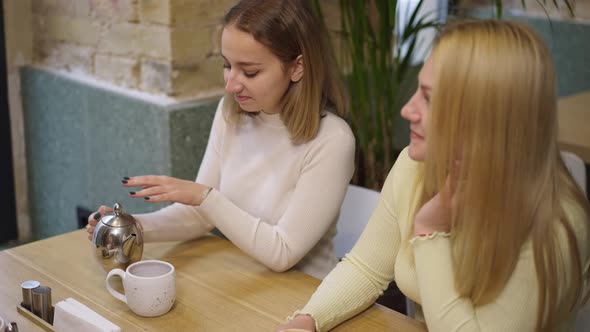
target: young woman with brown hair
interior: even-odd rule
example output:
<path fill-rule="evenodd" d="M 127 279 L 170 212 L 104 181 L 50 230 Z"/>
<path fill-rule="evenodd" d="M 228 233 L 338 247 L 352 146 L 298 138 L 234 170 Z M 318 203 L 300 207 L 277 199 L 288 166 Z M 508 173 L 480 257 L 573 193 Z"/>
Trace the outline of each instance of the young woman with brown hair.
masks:
<path fill-rule="evenodd" d="M 346 97 L 335 64 L 327 35 L 305 0 L 241 0 L 226 14 L 221 46 L 226 93 L 219 106 L 214 119 L 206 152 L 195 182 L 163 176 L 134 176 L 123 180 L 125 187 L 140 187 L 144 188 L 131 193 L 132 197 L 143 198 L 150 202 L 170 201 L 176 203 L 153 213 L 134 215 L 143 226 L 146 241 L 187 240 L 203 235 L 216 227 L 239 248 L 274 271 L 284 271 L 294 266 L 321 279 L 338 263 L 332 242 L 339 210 L 354 169 L 354 137 L 346 121 L 341 118 L 347 111 Z M 92 233 L 98 218 L 108 210 L 102 206 L 97 213 L 89 217 L 88 232 Z"/>

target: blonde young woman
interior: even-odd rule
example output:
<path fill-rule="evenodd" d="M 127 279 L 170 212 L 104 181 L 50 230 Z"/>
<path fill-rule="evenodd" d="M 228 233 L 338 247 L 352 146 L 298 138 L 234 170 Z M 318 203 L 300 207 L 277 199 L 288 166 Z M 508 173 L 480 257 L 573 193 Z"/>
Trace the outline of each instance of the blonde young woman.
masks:
<path fill-rule="evenodd" d="M 341 117 L 346 111 L 346 98 L 335 65 L 327 36 L 305 0 L 241 0 L 226 14 L 221 43 L 226 94 L 220 103 L 214 119 L 208 145 L 195 182 L 163 176 L 135 176 L 123 179 L 123 185 L 131 190 L 130 196 L 152 202 L 170 201 L 176 203 L 153 213 L 134 215 L 143 226 L 145 241 L 187 240 L 199 237 L 216 227 L 239 248 L 274 271 L 283 271 L 295 267 L 321 279 L 337 264 L 332 242 L 339 210 L 354 169 L 354 137 L 348 125 Z M 103 206 L 89 218 L 88 232 L 92 233 L 97 221 L 108 209 Z"/>
<path fill-rule="evenodd" d="M 402 115 L 410 122 L 411 143 L 401 154 L 384 185 L 379 203 L 365 230 L 353 249 L 324 280 L 305 307 L 297 312 L 288 324 L 278 329 L 300 328 L 312 331 L 326 331 L 370 306 L 394 278 L 401 291 L 417 303 L 416 318 L 425 321 L 429 331 L 574 331 L 575 313 L 588 298 L 589 261 L 589 204 L 567 171 L 560 157 L 557 144 L 556 81 L 549 50 L 532 30 L 516 23 L 485 20 L 452 24 L 443 31 L 431 55 L 421 70 L 418 89 L 402 110 Z"/>

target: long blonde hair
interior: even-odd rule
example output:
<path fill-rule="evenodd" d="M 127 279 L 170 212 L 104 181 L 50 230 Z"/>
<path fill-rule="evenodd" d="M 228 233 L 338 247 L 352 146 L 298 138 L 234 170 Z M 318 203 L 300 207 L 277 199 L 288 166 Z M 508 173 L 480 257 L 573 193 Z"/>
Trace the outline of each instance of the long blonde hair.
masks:
<path fill-rule="evenodd" d="M 561 160 L 557 143 L 556 80 L 550 52 L 537 34 L 523 25 L 507 21 L 480 20 L 459 22 L 450 25 L 442 32 L 433 51 L 435 78 L 428 127 L 428 143 L 423 172 L 423 190 L 418 207 L 441 191 L 450 172 L 457 170 L 457 190 L 460 194 L 460 202 L 452 214 L 451 238 L 455 287 L 461 295 L 472 299 L 475 305 L 483 305 L 495 299 L 506 285 L 514 270 L 525 241 L 532 240 L 539 292 L 538 329 L 550 329 L 555 321 L 563 319 L 587 300 L 587 290 L 583 288 L 589 277 L 581 262 L 581 241 L 588 241 L 590 208 L 586 199 L 569 174 Z M 563 207 L 565 202 L 582 216 L 585 220 L 570 220 Z M 581 225 L 583 234 L 578 234 L 573 227 Z M 456 170 L 457 159 L 460 163 Z"/>
<path fill-rule="evenodd" d="M 319 130 L 322 115 L 327 109 L 342 117 L 348 114 L 348 97 L 345 92 L 326 30 L 311 9 L 307 0 L 242 0 L 231 8 L 225 17 L 225 25 L 233 25 L 239 29 L 252 35 L 255 39 L 266 47 L 286 65 L 302 54 L 304 66 L 304 74 L 301 81 L 291 83 L 283 97 L 281 116 L 290 133 L 293 143 L 304 143 L 314 138 Z M 228 120 L 235 123 L 243 112 L 231 96 L 224 97 L 224 110 Z"/>

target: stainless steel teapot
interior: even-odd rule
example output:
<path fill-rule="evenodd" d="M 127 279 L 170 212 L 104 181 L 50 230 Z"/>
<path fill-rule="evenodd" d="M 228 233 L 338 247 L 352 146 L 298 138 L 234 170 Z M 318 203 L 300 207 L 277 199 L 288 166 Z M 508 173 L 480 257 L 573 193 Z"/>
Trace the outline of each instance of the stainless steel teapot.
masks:
<path fill-rule="evenodd" d="M 92 241 L 95 248 L 96 256 L 100 263 L 107 272 L 115 268 L 119 268 L 124 270 L 131 264 L 140 260 L 143 253 L 143 231 L 141 226 L 131 215 L 123 213 L 123 209 L 121 204 L 115 203 L 113 207 L 113 211 L 105 214 L 97 224 L 94 231 Z"/>

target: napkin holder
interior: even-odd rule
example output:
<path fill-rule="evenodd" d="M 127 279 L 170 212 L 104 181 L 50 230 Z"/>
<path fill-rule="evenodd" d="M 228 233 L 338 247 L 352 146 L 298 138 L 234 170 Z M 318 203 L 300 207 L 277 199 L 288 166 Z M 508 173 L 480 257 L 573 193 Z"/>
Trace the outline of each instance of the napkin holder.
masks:
<path fill-rule="evenodd" d="M 21 303 L 17 305 L 17 311 L 45 331 L 55 331 L 55 330 L 52 325 L 42 319 L 26 308 Z M 51 305 L 51 311 L 53 314 L 54 309 L 53 305 L 52 307 Z"/>

